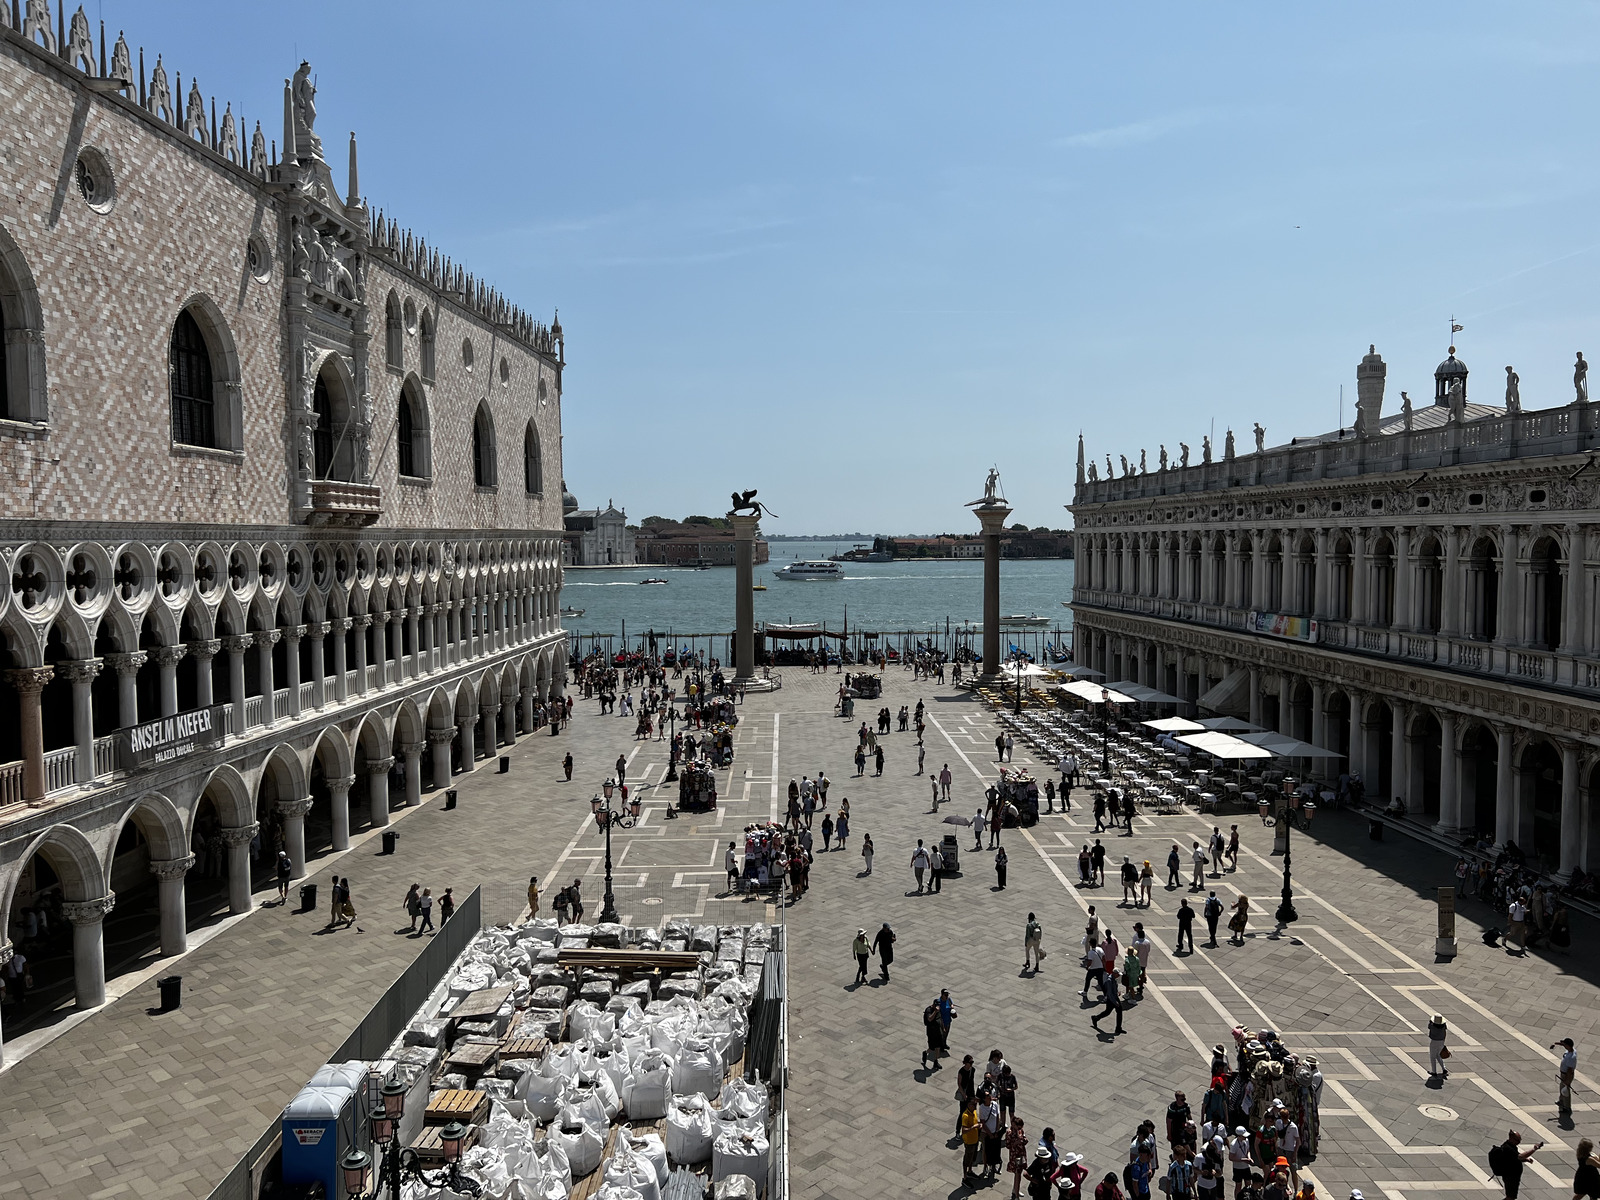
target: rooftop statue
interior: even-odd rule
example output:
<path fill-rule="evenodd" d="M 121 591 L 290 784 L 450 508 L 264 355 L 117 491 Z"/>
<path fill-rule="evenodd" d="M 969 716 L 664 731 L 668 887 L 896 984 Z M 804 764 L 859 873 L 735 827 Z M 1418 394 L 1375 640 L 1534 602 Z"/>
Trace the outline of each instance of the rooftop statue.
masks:
<path fill-rule="evenodd" d="M 1165 472 L 1168 468 L 1168 455 L 1164 443 L 1159 446 L 1159 470 Z"/>
<path fill-rule="evenodd" d="M 1224 460 L 1231 460 L 1235 458 L 1235 441 L 1233 432 L 1231 428 L 1226 431 L 1224 451 Z"/>
<path fill-rule="evenodd" d="M 1576 355 L 1574 371 L 1575 402 L 1580 404 L 1588 402 L 1587 374 L 1588 366 L 1584 359 L 1581 350 Z"/>
<path fill-rule="evenodd" d="M 1401 391 L 1402 407 L 1403 429 L 1408 432 L 1412 429 L 1413 413 L 1413 408 L 1408 395 L 1405 391 Z"/>
<path fill-rule="evenodd" d="M 1148 473 L 1147 466 L 1146 451 L 1141 448 L 1139 458 L 1138 473 L 1142 475 Z"/>
<path fill-rule="evenodd" d="M 1119 455 L 1122 468 L 1122 477 L 1126 478 L 1131 474 L 1129 462 L 1126 455 Z"/>
<path fill-rule="evenodd" d="M 1096 463 L 1092 461 L 1088 465 L 1087 470 L 1089 482 L 1098 482 L 1098 473 Z"/>
<path fill-rule="evenodd" d="M 295 138 L 294 154 L 302 162 L 313 160 L 323 162 L 323 152 L 321 140 L 313 131 L 317 113 L 315 103 L 316 87 L 311 77 L 311 69 L 308 61 L 302 61 L 294 77 L 292 85 L 292 113 Z"/>
<path fill-rule="evenodd" d="M 1450 421 L 1457 423 L 1464 421 L 1465 415 L 1464 383 L 1459 377 L 1451 382 L 1447 392 L 1447 397 Z"/>
<path fill-rule="evenodd" d="M 1179 442 L 1179 466 L 1186 469 L 1189 465 L 1190 447 L 1185 443 Z"/>
<path fill-rule="evenodd" d="M 1521 413 L 1520 396 L 1520 378 L 1511 365 L 1505 367 L 1507 378 L 1505 396 L 1505 409 L 1508 414 Z"/>
<path fill-rule="evenodd" d="M 1209 465 L 1212 461 L 1212 443 L 1209 435 L 1204 435 L 1202 441 L 1202 465 Z"/>
<path fill-rule="evenodd" d="M 1260 453 L 1264 451 L 1265 428 L 1258 422 L 1254 424 L 1254 435 L 1256 452 Z"/>

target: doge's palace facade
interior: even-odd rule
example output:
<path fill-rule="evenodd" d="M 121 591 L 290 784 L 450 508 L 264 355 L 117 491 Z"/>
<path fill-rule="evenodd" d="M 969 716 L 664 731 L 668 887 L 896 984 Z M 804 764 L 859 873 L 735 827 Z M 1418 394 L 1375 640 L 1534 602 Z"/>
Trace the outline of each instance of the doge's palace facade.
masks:
<path fill-rule="evenodd" d="M 0 463 L 0 548 L 7 584 L 0 598 L 0 968 L 26 940 L 39 975 L 52 955 L 48 936 L 70 939 L 69 971 L 80 1007 L 103 1002 L 106 922 L 158 922 L 163 953 L 184 949 L 186 887 L 242 913 L 284 849 L 298 877 L 317 853 L 345 848 L 355 828 L 389 823 L 389 813 L 541 724 L 566 675 L 560 612 L 562 328 L 541 323 L 364 202 L 352 136 L 341 199 L 317 125 L 315 85 L 306 63 L 285 83 L 282 119 L 249 127 L 156 57 L 95 36 L 86 17 L 0 0 Z"/>

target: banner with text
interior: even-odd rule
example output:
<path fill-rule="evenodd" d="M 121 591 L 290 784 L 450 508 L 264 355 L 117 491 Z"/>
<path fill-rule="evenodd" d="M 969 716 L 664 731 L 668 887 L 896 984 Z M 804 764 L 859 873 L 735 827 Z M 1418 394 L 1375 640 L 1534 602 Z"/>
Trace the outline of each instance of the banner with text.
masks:
<path fill-rule="evenodd" d="M 1246 627 L 1255 632 L 1299 640 L 1318 642 L 1318 623 L 1312 618 L 1252 610 Z"/>
<path fill-rule="evenodd" d="M 221 743 L 224 735 L 224 705 L 218 704 L 144 722 L 120 731 L 125 766 L 132 769 L 166 764 Z"/>

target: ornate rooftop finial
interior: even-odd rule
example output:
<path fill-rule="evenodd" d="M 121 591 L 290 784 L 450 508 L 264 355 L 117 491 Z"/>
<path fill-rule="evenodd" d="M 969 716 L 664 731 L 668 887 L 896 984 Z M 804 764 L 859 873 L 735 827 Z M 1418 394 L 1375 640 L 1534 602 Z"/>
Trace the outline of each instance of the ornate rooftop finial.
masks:
<path fill-rule="evenodd" d="M 151 75 L 148 107 L 150 112 L 172 124 L 176 124 L 176 115 L 173 105 L 170 85 L 161 55 L 159 54 Z"/>
<path fill-rule="evenodd" d="M 59 42 L 52 26 L 48 0 L 27 0 L 22 32 L 25 39 L 31 41 L 38 37 L 46 50 L 52 53 L 59 53 Z"/>
<path fill-rule="evenodd" d="M 216 149 L 232 163 L 243 165 L 237 133 L 236 122 L 231 110 L 231 102 L 227 104 L 223 117 L 219 141 Z"/>
<path fill-rule="evenodd" d="M 265 179 L 267 174 L 267 153 L 264 135 L 259 119 L 252 137 L 248 170 L 259 179 Z"/>
<path fill-rule="evenodd" d="M 81 65 L 86 74 L 97 75 L 99 71 L 93 44 L 91 27 L 81 4 L 72 16 L 66 58 L 69 65 Z"/>
<path fill-rule="evenodd" d="M 192 138 L 197 136 L 203 144 L 210 144 L 207 132 L 205 103 L 196 79 L 192 77 L 183 127 L 185 135 Z"/>
<path fill-rule="evenodd" d="M 120 30 L 117 40 L 112 50 L 108 78 L 119 85 L 125 91 L 131 87 L 133 79 L 130 50 L 123 34 Z"/>

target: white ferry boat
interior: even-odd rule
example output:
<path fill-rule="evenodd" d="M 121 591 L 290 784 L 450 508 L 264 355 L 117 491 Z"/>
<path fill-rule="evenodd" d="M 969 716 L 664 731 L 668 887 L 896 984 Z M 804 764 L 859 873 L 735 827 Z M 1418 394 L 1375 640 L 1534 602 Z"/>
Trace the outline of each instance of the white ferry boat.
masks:
<path fill-rule="evenodd" d="M 841 580 L 843 576 L 842 568 L 838 563 L 826 560 L 810 560 L 806 561 L 796 561 L 774 572 L 775 577 L 783 579 L 803 581 L 824 580 Z"/>

